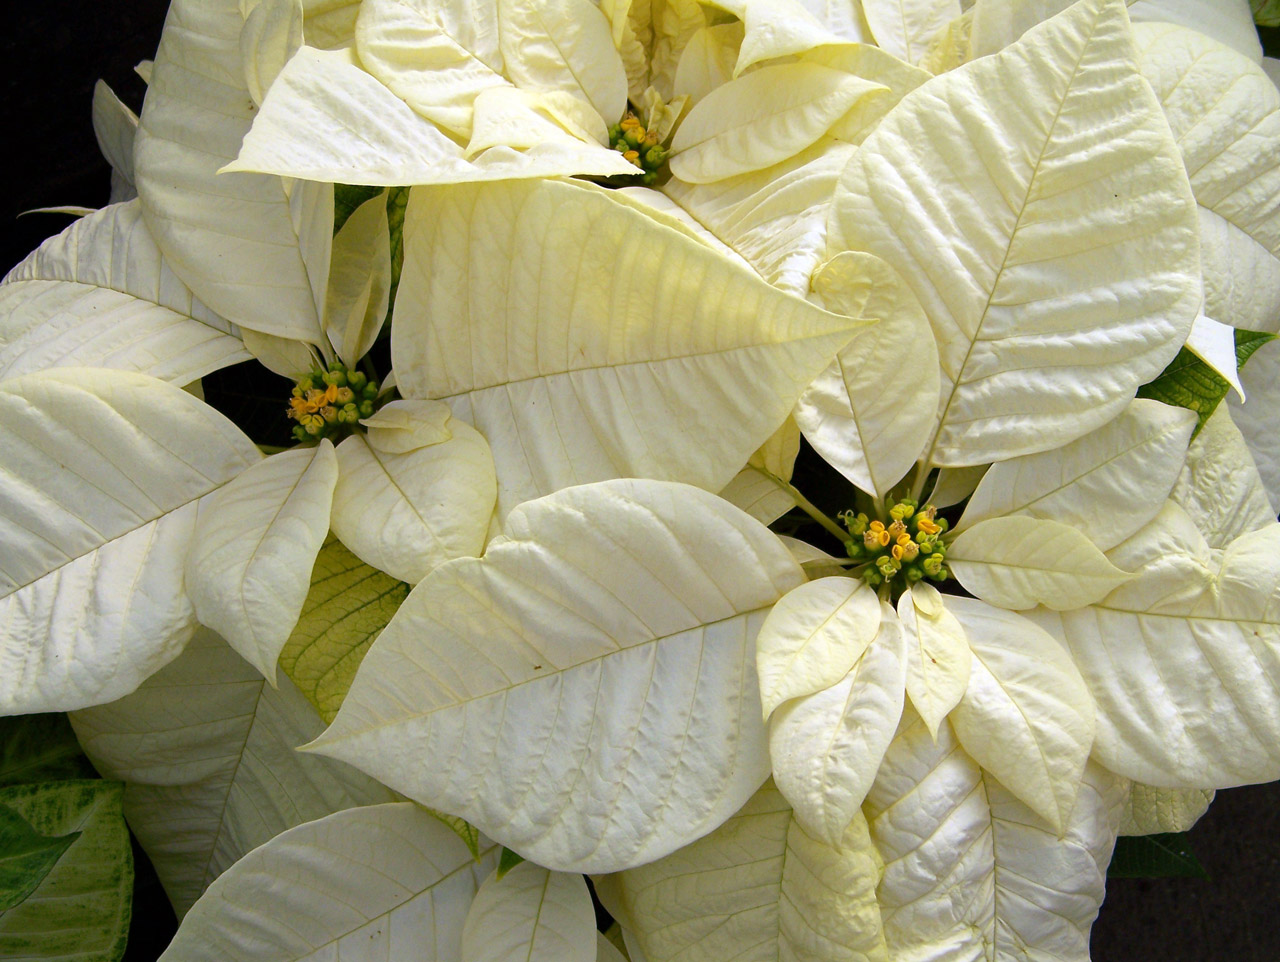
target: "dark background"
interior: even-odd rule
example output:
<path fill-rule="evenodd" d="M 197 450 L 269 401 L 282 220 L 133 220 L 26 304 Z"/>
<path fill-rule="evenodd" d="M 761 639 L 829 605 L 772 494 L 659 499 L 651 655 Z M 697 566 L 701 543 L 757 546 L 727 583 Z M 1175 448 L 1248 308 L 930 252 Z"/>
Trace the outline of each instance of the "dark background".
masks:
<path fill-rule="evenodd" d="M 109 172 L 96 147 L 89 117 L 94 80 L 102 77 L 135 111 L 140 109 L 145 88 L 131 68 L 140 60 L 153 57 L 168 0 L 132 0 L 127 4 L 98 0 L 46 0 L 28 5 L 0 42 L 4 92 L 0 121 L 4 134 L 3 188 L 0 200 L 0 271 L 8 271 L 45 237 L 62 230 L 71 220 L 64 215 L 18 214 L 33 208 L 59 205 L 102 206 L 108 197 Z M 1224 791 L 1191 834 L 1192 847 L 1209 873 L 1210 879 L 1112 879 L 1092 940 L 1094 962 L 1278 962 L 1280 958 L 1280 783 Z M 139 850 L 139 873 L 129 960 L 154 961 L 172 933 L 172 915 Z M 1270 51 L 1280 50 L 1275 31 L 1267 31 Z"/>

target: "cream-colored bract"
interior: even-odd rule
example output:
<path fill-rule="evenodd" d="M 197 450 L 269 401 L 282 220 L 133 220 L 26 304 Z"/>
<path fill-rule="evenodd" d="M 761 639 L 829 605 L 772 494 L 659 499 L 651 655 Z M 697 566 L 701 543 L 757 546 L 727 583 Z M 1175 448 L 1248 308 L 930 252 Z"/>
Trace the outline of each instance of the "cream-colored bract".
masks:
<path fill-rule="evenodd" d="M 515 509 L 482 558 L 444 563 L 414 590 L 369 652 L 334 723 L 309 749 L 347 761 L 422 803 L 466 818 L 487 834 L 538 863 L 564 871 L 613 871 L 655 859 L 714 829 L 746 800 L 769 772 L 754 666 L 755 638 L 768 607 L 805 578 L 785 547 L 762 525 L 716 497 L 688 486 L 655 481 L 621 480 L 569 488 Z"/>
<path fill-rule="evenodd" d="M 496 862 L 497 848 L 488 844 L 478 860 L 450 830 L 415 805 L 399 802 L 348 809 L 288 830 L 247 855 L 216 880 L 189 911 L 162 959 L 166 962 L 222 962 L 234 958 L 303 962 L 328 949 L 336 957 L 429 958 L 438 962 L 461 962 L 462 922 L 482 879 Z"/>
<path fill-rule="evenodd" d="M 103 703 L 126 694 L 179 653 L 195 628 L 194 612 L 182 586 L 182 564 L 196 524 L 196 502 L 262 458 L 256 448 L 230 421 L 183 390 L 140 374 L 102 369 L 60 368 L 8 380 L 0 384 L 0 445 L 6 453 L 0 472 L 0 512 L 4 519 L 5 554 L 0 579 L 0 709 L 6 713 L 65 710 Z"/>
<path fill-rule="evenodd" d="M 134 693 L 111 703 L 74 712 L 70 720 L 84 749 L 102 776 L 125 782 L 125 815 L 155 868 L 175 910 L 181 918 L 215 878 L 253 849 L 292 827 L 345 808 L 393 801 L 391 791 L 346 765 L 294 751 L 324 729 L 313 709 L 286 678 L 275 688 L 210 630 L 200 628 L 178 658 L 147 680 Z"/>
<path fill-rule="evenodd" d="M 497 870 L 484 881 L 467 913 L 462 935 L 462 957 L 465 962 L 597 962 L 597 937 L 594 906 L 582 875 L 550 871 L 526 860 L 498 879 Z"/>
<path fill-rule="evenodd" d="M 897 610 L 906 640 L 906 694 L 932 736 L 936 737 L 944 719 L 959 702 L 968 686 L 972 660 L 968 637 L 958 619 L 947 608 L 936 588 L 920 581 L 899 598 Z"/>
<path fill-rule="evenodd" d="M 1215 795 L 1215 791 L 1206 789 L 1164 789 L 1133 782 L 1129 799 L 1124 811 L 1119 831 L 1120 835 L 1140 835 L 1188 832 L 1207 810 Z"/>
<path fill-rule="evenodd" d="M 1169 497 L 1188 513 L 1211 547 L 1224 548 L 1238 536 L 1268 526 L 1276 517 L 1249 449 L 1239 429 L 1235 426 L 1229 406 L 1221 405 L 1203 426 L 1188 448 L 1186 462 Z"/>

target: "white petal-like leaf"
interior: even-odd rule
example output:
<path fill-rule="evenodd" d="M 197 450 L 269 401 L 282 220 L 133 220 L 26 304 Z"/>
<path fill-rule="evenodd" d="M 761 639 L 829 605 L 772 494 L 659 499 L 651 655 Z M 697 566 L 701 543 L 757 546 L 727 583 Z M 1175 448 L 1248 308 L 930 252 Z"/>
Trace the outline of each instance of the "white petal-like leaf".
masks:
<path fill-rule="evenodd" d="M 887 866 L 878 891 L 888 945 L 894 959 L 913 962 L 944 959 L 983 962 L 1023 959 L 1088 960 L 1089 931 L 1104 896 L 1105 877 L 1128 783 L 1091 764 L 1076 781 L 1071 818 L 1060 833 L 1053 830 L 1017 801 L 961 749 L 947 724 L 941 727 L 936 741 L 919 719 L 905 724 L 889 749 L 865 805 L 873 839 Z"/>
<path fill-rule="evenodd" d="M 491 452 L 485 440 L 472 426 L 451 417 L 446 420 L 444 439 L 401 452 L 384 446 L 380 434 L 400 435 L 408 432 L 375 427 L 368 436 L 352 435 L 338 446 L 339 475 L 331 523 L 336 536 L 361 559 L 403 581 L 416 584 L 441 563 L 454 558 L 479 555 L 483 551 L 496 497 L 497 485 Z M 396 405 L 424 404 L 399 400 Z M 434 401 L 448 414 L 447 406 Z"/>
<path fill-rule="evenodd" d="M 1273 509 L 1280 505 L 1280 432 L 1277 428 L 1276 412 L 1280 410 L 1280 341 L 1273 341 L 1260 347 L 1239 372 L 1248 402 L 1242 404 L 1234 395 L 1228 395 L 1227 401 L 1233 420 L 1244 438 L 1261 477 Z"/>
<path fill-rule="evenodd" d="M 466 909 L 497 857 L 497 847 L 490 847 L 478 861 L 449 829 L 411 803 L 390 803 L 346 810 L 293 828 L 247 855 L 220 877 L 191 909 L 162 958 L 165 962 L 222 962 L 234 958 L 301 962 L 318 958 L 387 959 L 427 958 L 441 962 L 461 962 L 461 931 Z"/>
<path fill-rule="evenodd" d="M 882 499 L 916 461 L 932 432 L 941 382 L 937 344 L 917 299 L 886 262 L 863 252 L 843 252 L 822 266 L 813 277 L 813 287 L 828 308 L 855 317 L 876 318 L 880 322 L 851 341 L 806 390 L 796 406 L 795 417 L 807 440 L 824 459 L 862 490 Z"/>
<path fill-rule="evenodd" d="M 767 616 L 757 639 L 756 662 L 765 721 L 784 702 L 821 691 L 837 683 L 849 673 L 880 630 L 881 606 L 874 592 L 861 579 L 837 576 L 823 578 L 802 585 L 783 597 Z"/>
<path fill-rule="evenodd" d="M 1195 205 L 1158 104 L 1138 71 L 1122 0 L 1088 0 L 1032 30 L 1009 48 L 935 78 L 906 96 L 865 141 L 845 171 L 834 210 L 831 250 L 864 249 L 890 262 L 920 299 L 940 345 L 943 382 L 937 434 L 926 460 L 945 467 L 977 464 L 1056 447 L 1108 421 L 1125 408 L 1136 387 L 1158 374 L 1177 352 L 1199 310 L 1201 295 Z"/>
<path fill-rule="evenodd" d="M 1275 331 L 1280 313 L 1280 260 L 1246 232 L 1217 213 L 1199 206 L 1202 265 L 1205 294 L 1205 313 L 1215 318 L 1227 319 L 1233 327 L 1264 331 Z"/>
<path fill-rule="evenodd" d="M 554 872 L 527 861 L 514 867 L 499 879 L 495 872 L 481 885 L 467 914 L 462 936 L 462 959 L 466 962 L 597 962 L 597 936 L 593 903 L 582 875 Z"/>
<path fill-rule="evenodd" d="M 969 684 L 972 656 L 964 628 L 943 602 L 937 588 L 920 581 L 899 598 L 897 609 L 906 640 L 906 692 L 931 734 L 936 737 L 943 720 L 959 702 Z"/>
<path fill-rule="evenodd" d="M 905 636 L 893 608 L 885 603 L 877 635 L 848 674 L 834 686 L 783 704 L 771 718 L 769 747 L 776 785 L 795 809 L 795 818 L 809 835 L 832 846 L 839 846 L 853 820 L 860 817 L 860 808 L 902 715 L 907 668 Z"/>
<path fill-rule="evenodd" d="M 831 962 L 888 962 L 875 895 L 881 864 L 867 833 L 867 822 L 858 811 L 838 849 L 807 836 L 779 792 L 767 782 L 738 813 L 715 832 L 661 860 L 596 881 L 597 890 L 609 911 L 621 920 L 630 945 L 632 935 L 647 962 L 723 962 L 727 959 L 822 959 Z"/>
<path fill-rule="evenodd" d="M 966 590 L 995 606 L 1016 610 L 1043 605 L 1058 610 L 1079 608 L 1101 599 L 1132 576 L 1115 566 L 1085 534 L 1063 523 L 1023 516 L 988 518 L 962 531 L 949 548 L 947 563 Z"/>
<path fill-rule="evenodd" d="M 148 91 L 135 146 L 135 165 L 139 195 L 147 225 L 175 273 L 211 308 L 243 327 L 320 344 L 320 313 L 324 300 L 333 223 L 332 190 L 328 184 L 304 183 L 288 184 L 275 177 L 245 174 L 220 175 L 217 170 L 234 158 L 256 112 L 243 73 L 239 42 L 243 21 L 237 0 L 176 0 L 169 12 Z"/>
<path fill-rule="evenodd" d="M 1219 788 L 1280 778 L 1280 656 L 1280 619 L 1275 600 L 1280 589 L 1280 523 L 1235 538 L 1223 551 L 1210 550 L 1184 512 L 1170 503 L 1150 526 L 1111 553 L 1112 558 L 1138 575 L 1100 603 L 1079 611 L 1035 617 L 1065 640 L 1098 705 L 1097 759 L 1113 771 L 1154 786 L 1178 788 Z"/>
<path fill-rule="evenodd" d="M 305 14 L 302 0 L 245 0 L 241 5 L 241 11 L 246 17 L 239 38 L 239 47 L 246 86 L 255 105 L 260 106 L 266 93 L 284 65 L 302 46 Z"/>
<path fill-rule="evenodd" d="M 1185 344 L 1186 349 L 1194 354 L 1231 385 L 1239 395 L 1243 396 L 1243 389 L 1238 378 L 1238 364 L 1235 347 L 1235 329 L 1202 314 L 1196 320 Z"/>
<path fill-rule="evenodd" d="M 225 366 L 250 359 L 233 326 L 202 305 L 175 275 L 142 223 L 138 201 L 110 206 L 78 220 L 59 235 L 48 240 L 11 271 L 0 286 L 0 378 L 58 366 L 108 367 L 136 371 L 183 386 Z"/>
<path fill-rule="evenodd" d="M 911 63 L 917 63 L 922 59 L 930 41 L 953 19 L 961 15 L 960 0 L 863 0 L 862 9 L 878 46 L 898 57 Z"/>
<path fill-rule="evenodd" d="M 1164 789 L 1133 782 L 1129 799 L 1124 811 L 1119 831 L 1120 835 L 1142 835 L 1185 832 L 1191 829 L 1208 808 L 1216 793 L 1207 789 Z"/>
<path fill-rule="evenodd" d="M 716 6 L 733 13 L 743 22 L 745 34 L 734 75 L 741 75 L 750 67 L 768 60 L 799 54 L 820 46 L 844 43 L 843 39 L 832 31 L 799 0 L 716 0 Z"/>
<path fill-rule="evenodd" d="M 1191 516 L 1211 547 L 1224 548 L 1237 537 L 1266 526 L 1275 520 L 1275 515 L 1250 452 L 1226 405 L 1220 405 L 1205 423 L 1188 449 L 1186 462 L 1170 497 Z"/>
<path fill-rule="evenodd" d="M 1249 0 L 1137 0 L 1130 4 L 1130 15 L 1135 24 L 1176 24 L 1207 36 L 1230 47 L 1253 62 L 1261 60 L 1262 51 Z"/>
<path fill-rule="evenodd" d="M 249 468 L 201 503 L 192 549 L 186 560 L 185 583 L 199 620 L 221 636 L 274 685 L 277 660 L 297 621 L 308 592 L 311 570 L 329 528 L 330 513 L 339 467 L 333 446 L 327 439 L 312 447 L 299 447 L 275 455 Z"/>
<path fill-rule="evenodd" d="M 405 220 L 405 262 L 393 318 L 392 353 L 401 392 L 408 397 L 442 399 L 490 440 L 497 466 L 499 518 L 520 502 L 565 486 L 613 477 L 674 479 L 719 491 L 784 420 L 802 389 L 863 322 L 832 315 L 770 287 L 666 217 L 602 189 L 561 182 L 512 183 L 414 191 Z"/>
<path fill-rule="evenodd" d="M 94 85 L 92 108 L 93 129 L 100 150 L 112 169 L 112 189 L 109 201 L 113 204 L 129 200 L 136 196 L 133 149 L 138 122 L 138 118 L 129 107 L 122 102 L 104 81 L 98 80 Z"/>
<path fill-rule="evenodd" d="M 0 712 L 15 713 L 72 709 L 120 698 L 178 654 L 195 628 L 195 616 L 182 586 L 182 564 L 195 528 L 197 500 L 226 483 L 262 456 L 232 423 L 188 393 L 158 380 L 120 371 L 61 368 L 0 383 L 0 528 L 5 546 L 0 581 Z"/>
<path fill-rule="evenodd" d="M 1044 630 L 1022 616 L 970 599 L 947 596 L 944 602 L 966 630 L 973 656 L 969 687 L 950 717 L 961 744 L 983 767 L 997 777 L 1019 799 L 1056 829 L 1066 828 L 1096 731 L 1094 704 L 1085 681 L 1062 646 Z"/>
<path fill-rule="evenodd" d="M 181 655 L 130 695 L 112 703 L 72 713 L 71 720 L 83 748 L 103 776 L 125 782 L 125 816 L 151 860 L 178 915 L 183 915 L 213 880 L 244 855 L 288 828 L 348 807 L 392 801 L 391 791 L 344 764 L 294 751 L 324 728 L 321 719 L 286 678 L 274 690 L 219 637 L 200 629 Z"/>
<path fill-rule="evenodd" d="M 962 529 L 986 519 L 1019 515 L 1062 522 L 1085 532 L 1096 545 L 1105 551 L 1124 541 L 1154 517 L 1172 489 L 1185 460 L 1188 440 L 1197 421 L 1194 412 L 1146 399 L 1135 399 L 1119 417 L 1097 430 L 1057 450 L 1015 458 L 991 466 L 973 493 L 958 527 Z"/>
<path fill-rule="evenodd" d="M 328 289 L 325 305 L 324 326 L 330 342 L 347 368 L 353 368 L 374 344 L 388 311 L 391 282 L 392 261 L 385 191 L 360 205 L 348 218 L 334 237 Z"/>
<path fill-rule="evenodd" d="M 708 183 L 773 166 L 811 146 L 862 98 L 888 95 L 887 88 L 848 73 L 811 63 L 799 62 L 762 67 L 709 92 L 690 112 L 678 129 L 672 143 L 671 170 L 674 176 L 688 183 Z"/>
<path fill-rule="evenodd" d="M 412 592 L 367 655 L 335 721 L 311 749 L 349 761 L 410 797 L 460 816 L 529 859 L 561 871 L 612 871 L 654 859 L 714 829 L 750 796 L 769 771 L 754 666 L 755 637 L 766 610 L 804 577 L 777 537 L 730 505 L 696 488 L 653 481 L 621 480 L 567 489 L 515 509 L 482 559 L 460 559 L 440 566 Z M 425 767 L 421 758 L 449 759 Z"/>

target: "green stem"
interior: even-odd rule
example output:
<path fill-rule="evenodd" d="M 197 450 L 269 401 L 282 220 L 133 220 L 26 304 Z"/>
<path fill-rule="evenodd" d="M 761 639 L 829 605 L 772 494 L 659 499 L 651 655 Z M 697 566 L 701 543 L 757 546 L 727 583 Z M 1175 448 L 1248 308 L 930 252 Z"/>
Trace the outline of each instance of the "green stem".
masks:
<path fill-rule="evenodd" d="M 762 469 L 756 468 L 765 476 L 789 495 L 798 506 L 815 521 L 843 543 L 847 547 L 855 543 L 851 534 L 814 505 L 794 486 L 769 472 Z"/>

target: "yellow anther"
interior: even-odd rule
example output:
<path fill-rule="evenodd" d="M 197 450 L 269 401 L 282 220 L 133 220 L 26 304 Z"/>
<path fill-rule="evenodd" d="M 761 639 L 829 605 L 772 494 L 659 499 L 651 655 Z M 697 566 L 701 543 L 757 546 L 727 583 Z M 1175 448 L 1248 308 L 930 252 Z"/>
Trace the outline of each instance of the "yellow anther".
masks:
<path fill-rule="evenodd" d="M 929 517 L 918 518 L 917 525 L 918 529 L 928 535 L 935 535 L 942 530 L 940 526 Z"/>
<path fill-rule="evenodd" d="M 634 150 L 628 150 L 623 153 L 624 160 L 625 159 L 637 167 L 642 168 L 638 151 Z"/>
<path fill-rule="evenodd" d="M 900 520 L 895 520 L 889 525 L 887 530 L 892 540 L 897 541 L 906 534 L 906 525 Z"/>
<path fill-rule="evenodd" d="M 623 131 L 627 130 L 641 128 L 640 119 L 633 114 L 627 113 L 622 119 L 619 125 Z"/>
<path fill-rule="evenodd" d="M 897 521 L 904 521 L 912 517 L 915 512 L 914 506 L 903 502 L 894 505 L 890 510 L 890 516 Z"/>

